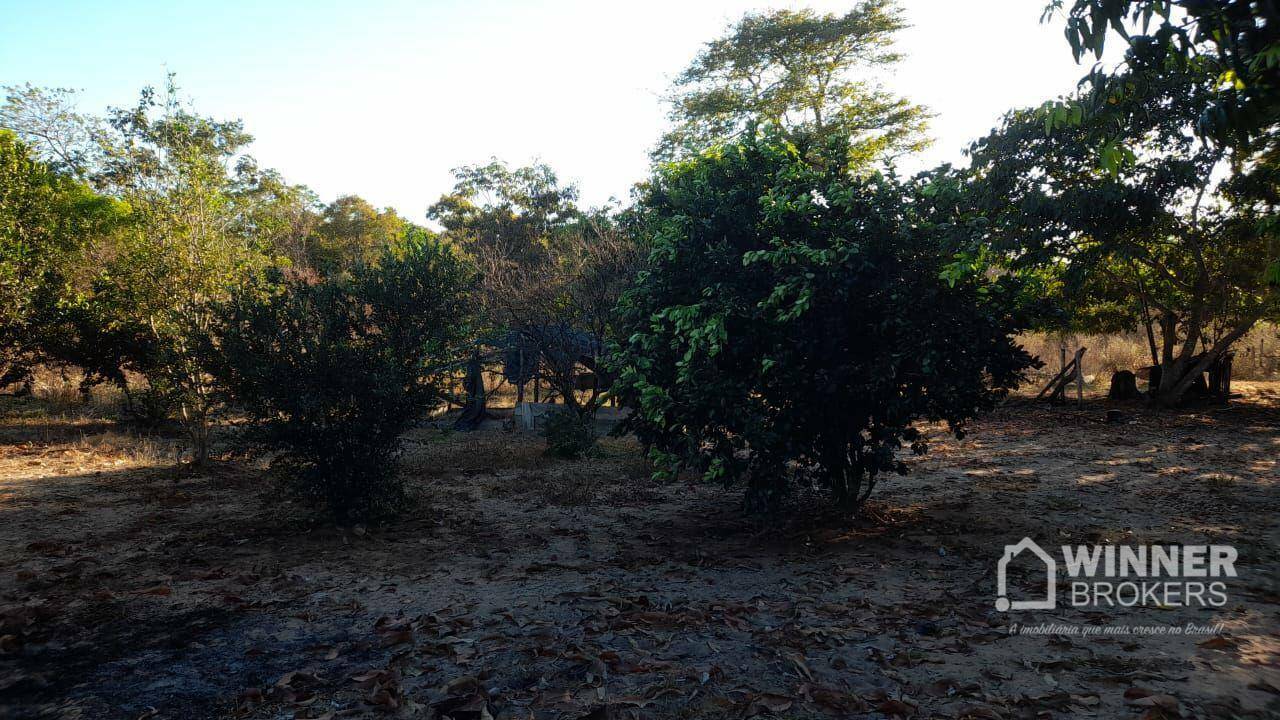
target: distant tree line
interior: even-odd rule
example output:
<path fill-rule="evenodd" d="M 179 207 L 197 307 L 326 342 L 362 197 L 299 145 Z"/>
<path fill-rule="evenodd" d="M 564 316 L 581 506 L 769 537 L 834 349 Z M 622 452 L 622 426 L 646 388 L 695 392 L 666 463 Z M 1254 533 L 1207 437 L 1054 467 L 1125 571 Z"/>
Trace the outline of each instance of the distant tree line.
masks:
<path fill-rule="evenodd" d="M 384 517 L 405 501 L 394 463 L 401 433 L 426 412 L 452 400 L 450 378 L 485 345 L 503 345 L 509 379 L 545 378 L 568 409 L 556 432 L 589 432 L 591 414 L 610 396 L 632 410 L 625 426 L 640 438 L 659 478 L 691 470 L 709 480 L 745 486 L 752 509 L 777 509 L 799 487 L 817 488 L 845 512 L 858 508 L 885 473 L 906 471 L 900 452 L 926 452 L 921 421 L 943 421 L 958 435 L 1038 364 L 1015 340 L 1025 330 L 1145 330 L 1152 354 L 1152 401 L 1170 407 L 1257 322 L 1280 320 L 1276 100 L 1280 51 L 1271 4 L 1246 1 L 1054 0 L 1045 21 L 1062 22 L 1077 59 L 1117 39 L 1128 44 L 1123 64 L 1091 71 L 1074 94 L 1006 114 L 994 132 L 972 144 L 967 167 L 944 166 L 904 179 L 893 162 L 927 145 L 929 111 L 893 93 L 889 80 L 903 15 L 893 0 L 865 0 L 843 15 L 787 9 L 749 14 L 703 48 L 671 88 L 670 123 L 653 150 L 654 168 L 625 207 L 590 208 L 546 165 L 512 167 L 498 160 L 454 170 L 456 186 L 431 206 L 424 226 L 350 195 L 328 203 L 253 161 L 244 125 L 201 116 L 182 100 L 174 83 L 102 116 L 81 114 L 70 91 L 12 87 L 0 113 L 0 384 L 17 384 L 40 363 L 72 364 L 85 372 L 85 385 L 113 383 L 138 422 L 180 421 L 191 439 L 193 462 L 207 460 L 219 414 L 231 407 L 255 420 L 247 440 L 276 451 L 276 467 L 297 489 L 345 522 Z M 576 383 L 585 370 L 597 379 L 589 390 Z M 575 454 L 593 439 L 565 441 Z"/>

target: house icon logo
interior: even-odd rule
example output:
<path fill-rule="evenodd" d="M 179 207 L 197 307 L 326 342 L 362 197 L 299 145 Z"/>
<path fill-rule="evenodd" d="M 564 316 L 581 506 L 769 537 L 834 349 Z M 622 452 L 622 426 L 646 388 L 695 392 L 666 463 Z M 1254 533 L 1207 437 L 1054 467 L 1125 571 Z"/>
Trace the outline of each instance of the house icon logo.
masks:
<path fill-rule="evenodd" d="M 1056 605 L 1057 564 L 1055 559 L 1030 538 L 1025 537 L 1015 545 L 1006 545 L 997 569 L 997 598 L 995 606 L 998 611 L 1005 612 L 1012 610 L 1053 610 Z M 1046 594 L 1044 600 L 1018 600 L 1010 601 L 1007 596 L 1007 566 L 1012 559 L 1028 549 L 1045 564 Z"/>

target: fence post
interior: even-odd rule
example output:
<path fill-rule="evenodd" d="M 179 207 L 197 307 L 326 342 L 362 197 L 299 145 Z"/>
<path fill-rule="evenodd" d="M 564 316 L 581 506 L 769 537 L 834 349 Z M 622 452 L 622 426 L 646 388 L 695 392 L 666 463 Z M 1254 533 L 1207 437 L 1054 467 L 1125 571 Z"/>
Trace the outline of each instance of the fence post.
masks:
<path fill-rule="evenodd" d="M 1077 393 L 1078 406 L 1083 406 L 1083 398 L 1084 382 L 1082 357 L 1084 353 L 1084 347 L 1076 351 L 1075 362 Z"/>

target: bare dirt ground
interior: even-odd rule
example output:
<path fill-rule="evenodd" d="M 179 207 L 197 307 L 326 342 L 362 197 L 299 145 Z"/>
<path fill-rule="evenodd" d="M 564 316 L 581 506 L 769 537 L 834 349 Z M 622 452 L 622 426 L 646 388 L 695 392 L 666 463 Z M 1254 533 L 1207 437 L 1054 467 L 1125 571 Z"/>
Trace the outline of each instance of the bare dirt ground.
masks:
<path fill-rule="evenodd" d="M 933 430 L 934 447 L 906 476 L 886 479 L 863 520 L 843 524 L 805 512 L 781 528 L 743 517 L 737 492 L 680 483 L 656 486 L 647 480 L 633 443 L 608 439 L 601 458 L 572 462 L 543 458 L 540 439 L 492 430 L 463 436 L 425 427 L 409 436 L 403 468 L 421 502 L 390 527 L 339 530 L 286 501 L 257 464 L 229 458 L 198 474 L 176 463 L 177 440 L 133 437 L 106 422 L 49 418 L 32 403 L 0 399 L 0 718 L 322 718 L 335 717 L 574 718 L 914 717 L 919 718 L 1280 718 L 1280 384 L 1255 384 L 1231 407 L 1168 415 L 1127 407 L 1125 423 L 1106 424 L 1101 400 L 1080 409 L 1011 404 L 976 424 L 963 442 Z M 1231 543 L 1241 554 L 1225 607 L 995 612 L 995 568 L 1003 547 L 1025 536 L 1050 544 Z M 1217 634 L 1152 637 L 1012 634 L 1009 622 L 1071 626 L 1222 624 Z"/>

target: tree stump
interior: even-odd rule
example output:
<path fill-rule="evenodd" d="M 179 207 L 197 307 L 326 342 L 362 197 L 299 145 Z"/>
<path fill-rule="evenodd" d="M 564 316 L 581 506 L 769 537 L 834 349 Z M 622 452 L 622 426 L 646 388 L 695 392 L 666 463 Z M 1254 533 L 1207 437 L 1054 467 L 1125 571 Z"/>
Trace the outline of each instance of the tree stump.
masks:
<path fill-rule="evenodd" d="M 1135 373 L 1127 370 L 1120 370 L 1113 374 L 1108 395 L 1110 400 L 1127 401 L 1135 400 L 1142 397 L 1137 385 Z"/>

